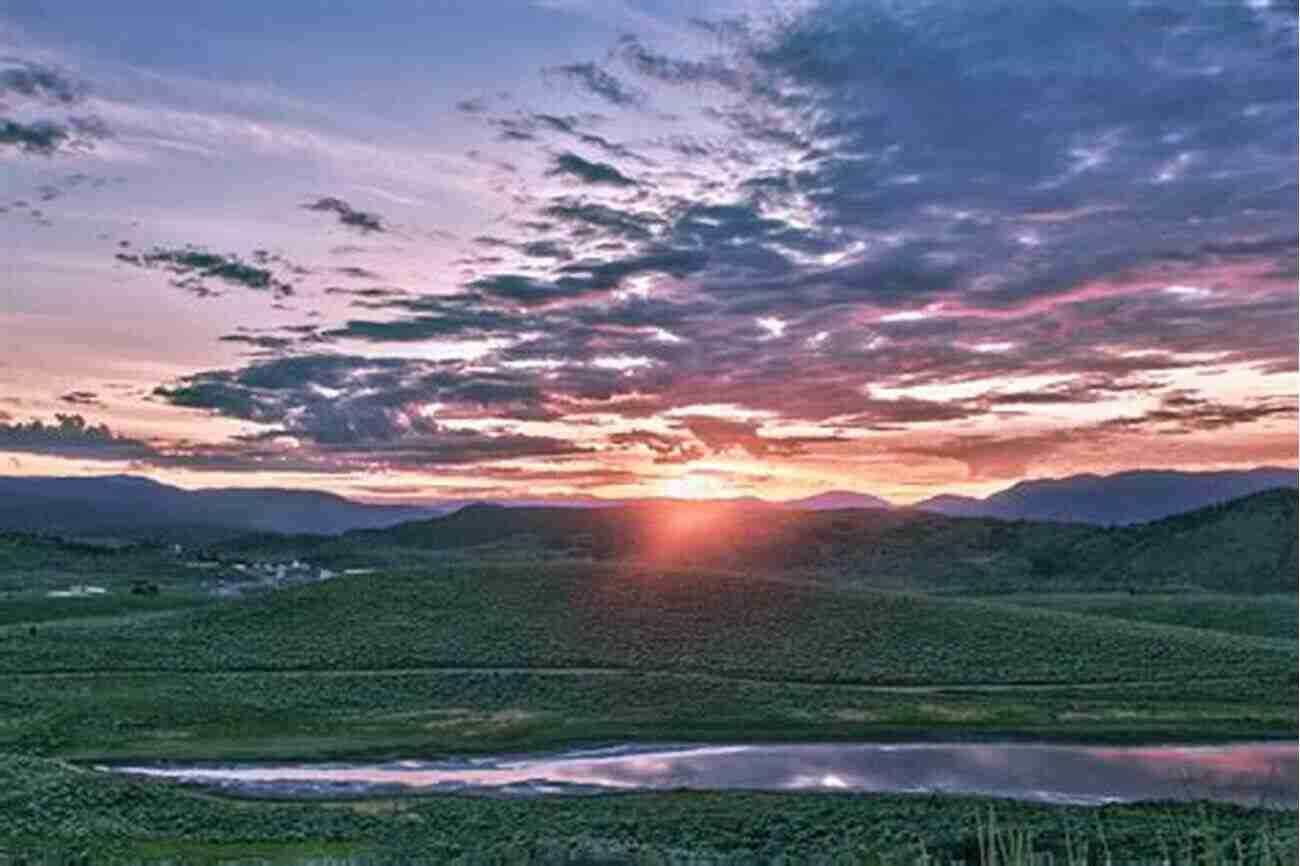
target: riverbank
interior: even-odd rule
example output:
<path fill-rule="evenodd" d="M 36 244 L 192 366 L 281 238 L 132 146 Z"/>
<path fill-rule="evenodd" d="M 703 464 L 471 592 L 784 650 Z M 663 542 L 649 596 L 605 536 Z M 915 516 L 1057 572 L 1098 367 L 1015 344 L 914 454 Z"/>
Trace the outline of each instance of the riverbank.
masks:
<path fill-rule="evenodd" d="M 1059 685 L 880 687 L 849 684 L 809 684 L 681 672 L 491 671 L 280 671 L 128 673 L 104 672 L 7 678 L 0 750 L 41 754 L 89 762 L 216 761 L 278 761 L 435 759 L 451 755 L 557 751 L 582 746 L 645 742 L 1045 742 L 1139 745 L 1155 742 L 1223 742 L 1294 738 L 1296 728 L 1294 663 L 1269 676 Z"/>

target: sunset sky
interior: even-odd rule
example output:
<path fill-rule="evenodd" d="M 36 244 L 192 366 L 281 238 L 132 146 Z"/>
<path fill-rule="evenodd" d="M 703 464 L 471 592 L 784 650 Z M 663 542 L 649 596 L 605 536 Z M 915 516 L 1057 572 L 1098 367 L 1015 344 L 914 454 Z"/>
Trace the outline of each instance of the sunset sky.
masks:
<path fill-rule="evenodd" d="M 1297 22 L 1294 2 L 1015 2 L 579 0 L 174 3 L 161 0 L 7 0 L 0 16 L 0 474 L 143 473 L 175 484 L 313 487 L 375 501 L 566 494 L 795 497 L 837 487 L 908 502 L 940 492 L 983 494 L 1023 478 L 1153 467 L 1203 469 L 1297 462 Z"/>

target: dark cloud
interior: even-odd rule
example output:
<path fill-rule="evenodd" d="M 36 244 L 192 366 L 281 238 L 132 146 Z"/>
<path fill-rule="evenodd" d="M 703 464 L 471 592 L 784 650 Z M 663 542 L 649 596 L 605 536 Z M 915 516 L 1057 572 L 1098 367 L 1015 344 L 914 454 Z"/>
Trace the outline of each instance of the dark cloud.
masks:
<path fill-rule="evenodd" d="M 516 319 L 490 309 L 477 308 L 473 305 L 448 301 L 440 303 L 427 302 L 419 305 L 420 309 L 427 310 L 425 314 L 384 322 L 360 320 L 350 320 L 342 327 L 324 332 L 325 336 L 333 338 L 357 339 L 373 342 L 407 342 L 424 341 L 441 337 L 467 337 L 488 336 L 500 333 L 512 333 L 519 324 Z"/>
<path fill-rule="evenodd" d="M 538 306 L 611 291 L 619 287 L 626 278 L 640 274 L 658 273 L 682 278 L 703 269 L 709 258 L 703 251 L 662 248 L 651 248 L 642 254 L 631 258 L 609 261 L 579 260 L 560 266 L 550 279 L 541 279 L 523 274 L 496 274 L 478 279 L 468 284 L 468 288 L 494 298 L 527 306 Z"/>
<path fill-rule="evenodd" d="M 606 233 L 613 236 L 637 240 L 650 239 L 654 232 L 665 221 L 658 214 L 647 211 L 624 211 L 601 203 L 570 199 L 560 199 L 544 208 L 543 213 L 546 217 L 582 227 L 588 231 Z"/>
<path fill-rule="evenodd" d="M 543 71 L 549 76 L 560 77 L 575 83 L 594 95 L 611 104 L 623 108 L 644 106 L 647 96 L 642 92 L 626 85 L 615 76 L 594 63 L 580 63 L 570 65 L 550 67 Z"/>
<path fill-rule="evenodd" d="M 75 152 L 92 150 L 96 142 L 108 136 L 108 131 L 102 121 L 91 117 L 80 117 L 61 122 L 46 120 L 23 122 L 0 117 L 0 147 L 8 146 L 28 154 L 49 156 L 62 152 Z"/>
<path fill-rule="evenodd" d="M 61 402 L 72 405 L 89 406 L 100 405 L 99 395 L 94 392 L 82 390 L 69 392 L 64 394 L 59 398 Z"/>
<path fill-rule="evenodd" d="M 266 334 L 257 334 L 240 333 L 224 335 L 219 338 L 220 342 L 242 343 L 255 348 L 270 351 L 279 351 L 292 346 L 298 341 L 292 338 Z"/>
<path fill-rule="evenodd" d="M 358 279 L 382 279 L 381 275 L 367 268 L 356 266 L 341 266 L 334 269 L 335 272 L 348 277 Z"/>
<path fill-rule="evenodd" d="M 654 462 L 660 464 L 674 464 L 687 463 L 704 458 L 708 453 L 703 446 L 687 437 L 642 430 L 633 430 L 610 434 L 606 440 L 613 446 L 620 449 L 640 447 L 647 449 L 654 455 Z"/>
<path fill-rule="evenodd" d="M 687 60 L 675 58 L 654 51 L 646 46 L 635 36 L 626 35 L 620 41 L 614 53 L 631 69 L 643 76 L 673 85 L 691 85 L 710 84 L 733 90 L 746 90 L 746 79 L 744 73 L 734 65 L 734 59 L 714 57 L 703 60 Z"/>
<path fill-rule="evenodd" d="M 158 388 L 155 395 L 174 405 L 205 409 L 225 416 L 279 427 L 279 433 L 307 438 L 320 444 L 379 442 L 421 429 L 434 421 L 423 413 L 430 405 L 440 404 L 459 417 L 501 415 L 520 418 L 549 418 L 543 407 L 543 395 L 531 378 L 506 372 L 468 372 L 462 362 L 431 362 L 397 358 L 370 358 L 338 354 L 307 354 L 262 360 L 238 370 L 207 371 L 186 377 L 177 384 Z"/>
<path fill-rule="evenodd" d="M 84 101 L 89 91 L 88 85 L 55 68 L 42 64 L 24 61 L 6 61 L 16 63 L 0 70 L 0 100 L 7 95 L 14 95 L 49 104 L 60 105 L 71 105 Z"/>
<path fill-rule="evenodd" d="M 377 214 L 356 209 L 347 202 L 337 197 L 322 197 L 313 202 L 303 205 L 304 209 L 312 211 L 335 213 L 340 224 L 353 229 L 362 234 L 383 233 L 386 229 L 382 218 Z"/>
<path fill-rule="evenodd" d="M 146 457 L 153 453 L 153 449 L 142 441 L 115 434 L 105 425 L 88 422 L 81 414 L 56 414 L 53 422 L 48 423 L 34 419 L 27 422 L 0 423 L 0 451 L 17 452 L 83 459 L 128 460 Z"/>
<path fill-rule="evenodd" d="M 591 162 L 569 151 L 556 157 L 553 166 L 547 174 L 573 177 L 587 184 L 601 184 L 619 187 L 636 187 L 637 182 L 621 173 L 616 167 L 607 163 Z"/>
<path fill-rule="evenodd" d="M 209 297 L 221 293 L 211 287 L 210 283 L 217 282 L 272 293 L 277 299 L 294 295 L 293 284 L 280 277 L 272 270 L 259 264 L 275 264 L 281 260 L 262 251 L 256 251 L 254 257 L 258 264 L 251 264 L 232 254 L 215 254 L 194 246 L 181 248 L 157 248 L 145 253 L 117 253 L 116 260 L 138 267 L 163 270 L 176 276 L 172 284 L 202 297 Z"/>

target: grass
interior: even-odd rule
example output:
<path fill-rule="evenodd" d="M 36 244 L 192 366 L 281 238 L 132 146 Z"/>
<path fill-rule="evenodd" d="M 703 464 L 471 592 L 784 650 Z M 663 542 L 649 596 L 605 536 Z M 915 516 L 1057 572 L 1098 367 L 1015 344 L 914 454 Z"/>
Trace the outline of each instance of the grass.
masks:
<path fill-rule="evenodd" d="M 1198 593 L 1168 594 L 1090 593 L 1076 594 L 1019 594 L 999 599 L 1008 603 L 1137 621 L 1189 627 L 1294 642 L 1300 622 L 1295 594 L 1235 595 Z"/>
<path fill-rule="evenodd" d="M 683 674 L 538 674 L 519 671 L 344 674 L 246 673 L 11 677 L 0 695 L 0 749 L 92 759 L 291 759 L 421 757 L 477 752 L 545 750 L 580 743 L 642 741 L 744 741 L 1036 739 L 1137 742 L 1275 737 L 1295 727 L 1295 680 L 1289 679 L 1076 688 L 1064 687 L 985 691 L 958 688 L 912 691 L 740 680 Z"/>
<path fill-rule="evenodd" d="M 1220 559 L 1211 556 L 1182 592 L 1162 568 L 1146 586 L 1112 556 L 1122 550 L 1144 563 L 1170 543 L 1204 554 L 1203 538 L 1223 530 L 1229 554 L 1293 509 L 1294 494 L 1267 512 L 1268 497 L 1143 529 L 1108 530 L 868 513 L 782 516 L 765 538 L 720 531 L 698 560 L 629 561 L 619 547 L 645 538 L 542 524 L 503 537 L 471 512 L 465 538 L 487 547 L 416 546 L 440 523 L 333 539 L 261 536 L 229 543 L 243 555 L 274 556 L 282 548 L 335 567 L 377 566 L 380 571 L 239 599 L 214 600 L 203 594 L 203 575 L 155 547 L 100 548 L 10 535 L 0 541 L 0 866 L 6 851 L 54 851 L 104 862 L 394 862 L 392 851 L 414 852 L 406 862 L 732 863 L 1025 864 L 1127 863 L 1295 863 L 1295 815 L 1205 805 L 1143 804 L 1090 810 L 940 797 L 671 793 L 534 801 L 427 799 L 345 805 L 234 803 L 166 785 L 95 776 L 59 760 L 287 760 L 430 757 L 633 741 L 771 741 L 1020 739 L 1134 742 L 1291 738 L 1297 729 L 1296 604 L 1271 570 L 1244 583 L 1237 595 L 1205 592 L 1238 574 L 1202 579 Z M 78 582 L 110 587 L 106 599 L 48 599 L 47 590 Z M 157 598 L 124 592 L 135 578 L 159 583 Z M 1267 557 L 1275 566 L 1295 550 L 1274 542 Z M 1108 563 L 1091 581 L 1079 564 Z"/>
<path fill-rule="evenodd" d="M 186 568 L 184 562 L 168 554 L 162 545 L 61 540 L 14 533 L 0 533 L 0 636 L 33 624 L 78 618 L 116 616 L 198 606 L 212 602 L 200 585 L 204 571 Z M 46 593 L 78 585 L 93 585 L 109 591 L 104 595 L 53 599 Z M 145 581 L 158 587 L 158 595 L 137 595 L 130 592 L 133 581 Z"/>
<path fill-rule="evenodd" d="M 334 756 L 549 748 L 577 742 L 629 740 L 954 739 L 982 736 L 1140 741 L 1285 736 L 1296 729 L 1295 648 L 1275 640 L 993 603 L 831 587 L 724 572 L 561 561 L 533 565 L 464 563 L 352 577 L 173 612 L 58 622 L 0 632 L 0 670 L 9 673 L 0 700 L 0 747 L 42 754 L 167 757 Z"/>
<path fill-rule="evenodd" d="M 1201 677 L 1266 676 L 1293 665 L 1294 653 L 1215 633 L 897 593 L 841 591 L 741 574 L 580 563 L 540 563 L 526 570 L 514 565 L 466 565 L 347 578 L 136 622 L 57 624 L 0 641 L 0 671 L 259 670 L 382 670 L 437 667 L 609 667 L 650 671 L 699 672 L 795 681 L 892 684 L 971 684 L 1176 680 L 1192 669 Z"/>

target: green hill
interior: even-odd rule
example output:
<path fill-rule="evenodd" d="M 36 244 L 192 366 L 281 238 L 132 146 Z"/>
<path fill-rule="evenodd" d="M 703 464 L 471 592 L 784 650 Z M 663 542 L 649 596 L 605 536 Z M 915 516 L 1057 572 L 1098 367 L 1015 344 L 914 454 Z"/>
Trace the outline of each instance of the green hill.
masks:
<path fill-rule="evenodd" d="M 1274 667 L 1277 656 L 1242 639 L 1149 625 L 889 592 L 840 591 L 816 585 L 700 570 L 673 570 L 621 564 L 549 563 L 522 569 L 515 565 L 456 565 L 343 579 L 107 628 L 94 624 L 49 625 L 35 634 L 0 642 L 0 670 L 177 670 L 378 669 L 450 667 L 614 668 L 711 673 L 779 680 L 906 684 L 1118 681 L 1176 678 L 1187 670 L 1234 677 Z"/>
<path fill-rule="evenodd" d="M 316 553 L 335 556 L 397 548 L 412 551 L 463 551 L 482 558 L 580 558 L 647 561 L 678 566 L 729 568 L 822 578 L 838 585 L 974 593 L 1018 590 L 1119 589 L 1148 590 L 1189 587 L 1228 592 L 1276 592 L 1296 589 L 1297 491 L 1280 488 L 1143 525 L 1109 528 L 1081 525 L 950 517 L 915 511 L 860 510 L 797 512 L 744 505 L 673 503 L 600 509 L 469 507 L 440 519 L 403 524 L 387 530 L 348 533 L 339 540 L 321 542 Z"/>
<path fill-rule="evenodd" d="M 1074 562 L 1062 566 L 1067 573 L 1077 574 L 1082 567 L 1093 567 L 1103 583 L 1141 587 L 1187 584 L 1205 589 L 1239 593 L 1293 591 L 1297 588 L 1297 491 L 1280 488 L 1131 528 L 1114 530 L 1097 539 L 1091 539 L 1062 551 L 1062 556 Z"/>
<path fill-rule="evenodd" d="M 73 609 L 70 599 L 43 600 L 0 619 L 0 749 L 81 757 L 186 758 L 401 757 L 634 740 L 786 740 L 1026 737 L 1140 740 L 1279 736 L 1295 732 L 1295 645 L 1284 629 L 1294 619 L 1293 590 L 1261 595 L 1260 588 L 1295 585 L 1283 564 L 1294 552 L 1295 495 L 1267 494 L 1145 526 L 1117 530 L 864 510 L 804 513 L 712 505 L 594 510 L 472 508 L 444 519 L 333 538 L 255 535 L 225 549 L 239 559 L 307 554 L 316 562 L 372 566 L 374 570 L 233 600 L 201 596 L 202 570 L 175 569 L 158 598 L 192 599 L 188 607 Z M 158 550 L 114 553 L 37 539 L 9 539 L 10 583 L 122 578 L 168 561 Z M 1196 582 L 1241 583 L 1251 595 L 1187 591 Z M 1184 569 L 1157 568 L 1161 556 L 1183 557 Z M 1101 587 L 1105 593 L 1063 593 L 1076 587 Z M 1247 541 L 1272 558 L 1253 559 Z M 1128 591 L 1145 582 L 1163 592 Z M 1151 561 L 1149 580 L 1134 572 Z"/>

